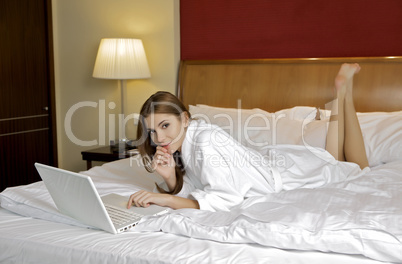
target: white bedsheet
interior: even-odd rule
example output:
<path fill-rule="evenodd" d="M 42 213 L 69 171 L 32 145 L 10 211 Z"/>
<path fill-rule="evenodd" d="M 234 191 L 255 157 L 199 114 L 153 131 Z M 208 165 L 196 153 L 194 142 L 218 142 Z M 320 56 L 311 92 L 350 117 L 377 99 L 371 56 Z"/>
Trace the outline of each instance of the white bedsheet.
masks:
<path fill-rule="evenodd" d="M 37 262 L 46 263 L 43 258 L 50 263 L 76 263 L 80 262 L 103 263 L 126 263 L 132 262 L 141 263 L 271 263 L 324 263 L 375 263 L 377 262 L 360 256 L 323 253 L 310 250 L 318 250 L 352 254 L 361 254 L 372 259 L 385 261 L 402 262 L 401 234 L 402 226 L 402 206 L 400 202 L 402 195 L 402 162 L 393 162 L 373 169 L 365 176 L 347 183 L 343 183 L 317 190 L 299 190 L 250 199 L 232 213 L 214 213 L 192 210 L 179 210 L 172 214 L 142 221 L 135 232 L 113 235 L 98 230 L 82 228 L 78 223 L 59 214 L 46 190 L 41 182 L 21 187 L 10 188 L 0 194 L 2 207 L 17 213 L 42 219 L 18 216 L 1 208 L 0 213 L 0 263 L 30 262 L 25 257 Z M 150 175 L 134 164 L 130 167 L 130 160 L 126 159 L 96 167 L 84 173 L 91 176 L 101 195 L 113 192 L 128 195 L 140 188 L 150 190 L 154 188 L 154 181 L 161 181 L 156 175 Z M 281 247 L 289 249 L 302 249 L 307 251 L 275 249 Z M 179 235 L 156 232 L 161 230 Z M 263 206 L 265 213 L 260 213 Z"/>
<path fill-rule="evenodd" d="M 242 243 L 256 243 L 262 245 L 288 249 L 328 251 L 349 254 L 359 253 L 373 259 L 395 262 L 402 262 L 402 174 L 402 162 L 394 162 L 373 170 L 364 176 L 346 183 L 334 184 L 328 187 L 315 189 L 300 189 L 271 194 L 261 197 L 253 197 L 248 199 L 240 206 L 228 212 L 214 212 L 187 209 L 183 210 L 177 210 L 171 214 L 144 219 L 134 230 L 139 231 L 160 231 L 183 235 L 195 238 L 208 239 L 221 242 Z"/>
<path fill-rule="evenodd" d="M 119 193 L 117 194 L 128 196 L 137 191 L 142 189 L 147 190 L 153 190 L 155 186 L 155 182 L 162 182 L 161 178 L 156 174 L 147 173 L 144 168 L 139 167 L 135 159 L 122 159 L 105 165 L 100 167 L 95 167 L 90 170 L 82 172 L 81 173 L 91 177 L 98 191 L 101 196 L 111 193 Z M 43 182 L 41 181 L 28 185 L 8 188 L 0 194 L 1 207 L 21 215 L 79 226 L 88 227 L 73 219 L 60 213 L 54 203 Z"/>
<path fill-rule="evenodd" d="M 255 244 L 229 244 L 191 238 L 169 234 L 160 233 L 142 233 L 128 232 L 117 235 L 113 235 L 102 231 L 87 229 L 69 225 L 24 217 L 19 216 L 0 208 L 0 263 L 4 264 L 15 263 L 65 264 L 90 263 L 98 264 L 109 263 L 127 264 L 138 263 L 187 263 L 191 264 L 202 263 L 225 264 L 229 263 L 250 264 L 266 263 L 285 264 L 378 264 L 383 263 L 358 256 L 324 253 L 313 251 L 304 251 L 284 250 L 260 246 Z"/>

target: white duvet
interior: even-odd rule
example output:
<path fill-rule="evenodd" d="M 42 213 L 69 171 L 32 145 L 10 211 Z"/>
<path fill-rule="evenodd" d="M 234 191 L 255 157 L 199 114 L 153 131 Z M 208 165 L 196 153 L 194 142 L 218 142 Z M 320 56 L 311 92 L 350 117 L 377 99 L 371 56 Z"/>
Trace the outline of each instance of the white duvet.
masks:
<path fill-rule="evenodd" d="M 191 237 L 229 243 L 255 243 L 266 246 L 288 249 L 311 250 L 349 254 L 360 254 L 379 261 L 402 262 L 402 162 L 398 161 L 376 167 L 360 178 L 347 182 L 334 184 L 323 188 L 294 190 L 250 198 L 230 212 L 212 212 L 186 209 L 178 210 L 163 216 L 144 218 L 133 232 L 166 232 Z M 42 183 L 41 182 L 31 185 L 7 189 L 0 195 L 2 207 L 20 214 L 79 226 L 75 221 L 59 214 Z M 127 195 L 139 189 L 153 189 L 153 181 L 159 179 L 152 175 L 151 180 L 143 178 L 148 173 L 139 173 L 142 168 L 130 168 L 128 159 L 111 163 L 85 172 L 92 177 L 101 195 L 113 192 Z"/>
<path fill-rule="evenodd" d="M 362 254 L 370 258 L 383 261 L 402 262 L 402 162 L 394 162 L 374 168 L 366 175 L 353 181 L 335 184 L 323 188 L 313 189 L 301 189 L 271 194 L 261 197 L 253 197 L 248 199 L 240 206 L 230 212 L 213 212 L 194 210 L 178 210 L 167 215 L 145 219 L 134 229 L 138 231 L 160 231 L 204 239 L 234 243 L 256 243 L 266 246 L 291 249 L 329 251 L 350 254 Z"/>

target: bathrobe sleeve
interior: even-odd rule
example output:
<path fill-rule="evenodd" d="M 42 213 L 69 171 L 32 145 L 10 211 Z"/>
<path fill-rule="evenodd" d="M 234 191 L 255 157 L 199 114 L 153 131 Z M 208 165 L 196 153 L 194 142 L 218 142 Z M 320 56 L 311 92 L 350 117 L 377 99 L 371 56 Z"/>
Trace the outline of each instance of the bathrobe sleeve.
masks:
<path fill-rule="evenodd" d="M 236 162 L 235 154 L 240 154 L 236 144 L 199 144 L 199 146 L 194 147 L 194 151 L 192 157 L 192 172 L 198 179 L 203 188 L 197 188 L 191 192 L 191 196 L 198 201 L 201 210 L 218 211 L 229 211 L 232 207 L 241 203 L 244 199 L 245 195 L 251 187 L 250 183 L 242 172 L 242 170 Z M 208 133 L 204 133 L 204 137 L 211 137 Z M 222 137 L 221 141 L 223 142 L 227 139 Z M 215 138 L 220 135 L 214 135 Z"/>

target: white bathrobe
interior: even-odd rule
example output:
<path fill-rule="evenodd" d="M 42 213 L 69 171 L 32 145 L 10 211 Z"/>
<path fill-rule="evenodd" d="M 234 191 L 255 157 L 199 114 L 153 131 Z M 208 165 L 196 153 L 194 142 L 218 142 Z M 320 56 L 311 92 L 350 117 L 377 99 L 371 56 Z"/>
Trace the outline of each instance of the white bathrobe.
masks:
<path fill-rule="evenodd" d="M 201 120 L 192 120 L 187 130 L 181 151 L 183 163 L 186 171 L 184 178 L 184 184 L 179 196 L 197 200 L 202 210 L 217 211 L 221 210 L 226 211 L 239 204 L 247 197 L 262 195 L 269 193 L 298 188 L 315 188 L 336 182 L 352 179 L 362 175 L 366 170 L 361 170 L 357 164 L 337 161 L 326 151 L 322 149 L 309 149 L 305 146 L 285 145 L 267 146 L 256 150 L 245 147 L 235 140 L 218 126 L 208 124 Z"/>

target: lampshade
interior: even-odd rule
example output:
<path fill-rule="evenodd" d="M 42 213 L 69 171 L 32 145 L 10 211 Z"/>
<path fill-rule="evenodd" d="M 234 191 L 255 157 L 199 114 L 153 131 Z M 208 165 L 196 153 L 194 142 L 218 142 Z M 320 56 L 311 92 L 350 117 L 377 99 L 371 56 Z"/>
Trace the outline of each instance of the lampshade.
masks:
<path fill-rule="evenodd" d="M 110 39 L 106 38 L 101 40 L 96 59 L 93 73 L 93 77 L 105 79 L 117 79 L 121 80 L 126 79 L 139 79 L 148 78 L 151 76 L 144 49 L 141 39 Z"/>

